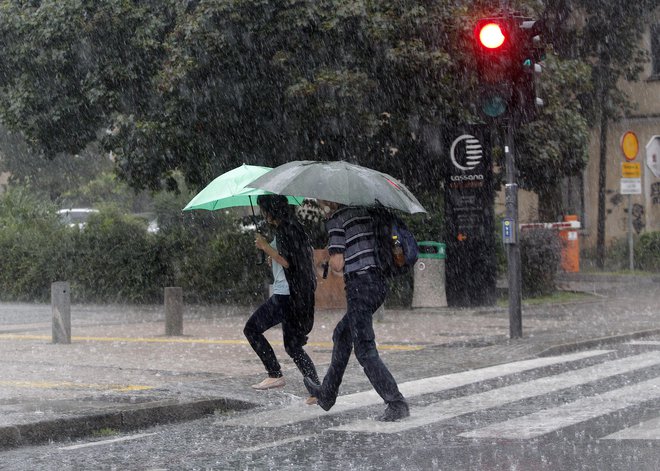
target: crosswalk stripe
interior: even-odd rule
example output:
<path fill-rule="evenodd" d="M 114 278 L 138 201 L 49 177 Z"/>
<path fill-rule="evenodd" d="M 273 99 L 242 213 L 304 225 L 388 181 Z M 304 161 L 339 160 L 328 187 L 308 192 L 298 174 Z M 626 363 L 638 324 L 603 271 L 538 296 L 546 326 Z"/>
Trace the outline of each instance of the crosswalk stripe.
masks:
<path fill-rule="evenodd" d="M 660 440 L 660 417 L 659 417 L 643 422 L 635 426 L 618 431 L 602 438 L 604 440 Z"/>
<path fill-rule="evenodd" d="M 511 439 L 526 439 L 533 438 L 597 417 L 605 415 L 630 406 L 639 404 L 653 399 L 660 398 L 660 376 L 634 385 L 627 386 L 590 397 L 586 397 L 558 407 L 544 410 L 521 417 L 472 431 L 460 434 L 460 436 L 471 438 L 482 438 L 493 437 Z"/>
<path fill-rule="evenodd" d="M 577 386 L 616 375 L 660 364 L 660 351 L 647 353 L 611 361 L 584 368 L 492 390 L 476 394 L 456 398 L 431 404 L 427 406 L 418 408 L 411 408 L 411 417 L 398 422 L 384 423 L 379 423 L 372 420 L 361 420 L 329 429 L 336 431 L 391 433 L 397 433 L 466 414 L 501 406 L 505 404 Z"/>
<path fill-rule="evenodd" d="M 542 367 L 565 363 L 602 355 L 610 352 L 610 350 L 594 350 L 565 355 L 539 358 L 514 362 L 478 369 L 412 381 L 400 384 L 399 388 L 403 395 L 408 398 L 429 393 L 439 392 L 478 382 L 518 373 Z M 310 407 L 303 403 L 291 405 L 277 410 L 268 410 L 263 412 L 243 415 L 217 423 L 221 425 L 250 426 L 257 427 L 278 427 L 333 414 L 339 414 L 346 411 L 377 404 L 382 404 L 382 400 L 375 391 L 370 390 L 349 395 L 339 396 L 335 405 L 329 412 L 325 412 L 319 407 Z"/>
<path fill-rule="evenodd" d="M 115 443 L 136 440 L 147 437 L 152 436 L 157 434 L 155 433 L 141 433 L 143 434 L 138 434 L 115 438 L 106 440 L 91 442 L 84 443 L 70 446 L 60 447 L 59 450 L 74 450 L 91 447 L 102 446 Z"/>
<path fill-rule="evenodd" d="M 304 441 L 315 436 L 311 434 L 307 434 L 274 441 L 275 442 L 264 443 L 251 447 L 240 448 L 235 450 L 237 452 L 255 452 L 270 448 L 282 446 L 301 441 Z"/>

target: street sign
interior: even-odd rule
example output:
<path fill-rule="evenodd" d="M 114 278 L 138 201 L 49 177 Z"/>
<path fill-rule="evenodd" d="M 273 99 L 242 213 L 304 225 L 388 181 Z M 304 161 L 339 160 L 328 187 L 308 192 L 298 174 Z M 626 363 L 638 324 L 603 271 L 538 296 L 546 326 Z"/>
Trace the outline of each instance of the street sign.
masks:
<path fill-rule="evenodd" d="M 515 226 L 513 219 L 509 218 L 505 218 L 502 222 L 502 226 L 503 244 L 513 244 L 517 243 L 517 239 L 516 235 Z"/>
<path fill-rule="evenodd" d="M 620 193 L 623 195 L 642 194 L 641 178 L 621 178 L 620 183 Z"/>
<path fill-rule="evenodd" d="M 623 152 L 624 156 L 627 161 L 634 161 L 638 153 L 639 147 L 639 143 L 637 137 L 635 133 L 631 131 L 627 131 L 621 138 L 621 148 Z"/>
<path fill-rule="evenodd" d="M 641 178 L 641 164 L 639 163 L 623 162 L 621 166 L 622 174 L 622 178 Z"/>
<path fill-rule="evenodd" d="M 646 146 L 646 163 L 650 170 L 652 171 L 656 178 L 660 178 L 660 136 L 656 135 L 657 136 L 653 136 Z"/>

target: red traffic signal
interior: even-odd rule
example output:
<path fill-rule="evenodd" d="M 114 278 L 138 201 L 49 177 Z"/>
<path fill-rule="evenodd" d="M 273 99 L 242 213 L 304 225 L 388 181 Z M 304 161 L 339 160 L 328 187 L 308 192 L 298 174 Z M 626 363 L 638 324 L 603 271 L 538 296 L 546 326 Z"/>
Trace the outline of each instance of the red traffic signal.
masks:
<path fill-rule="evenodd" d="M 508 18 L 498 17 L 496 18 L 485 18 L 477 21 L 474 31 L 474 50 L 477 68 L 482 81 L 490 83 L 510 82 L 510 74 L 515 62 L 517 54 L 515 37 L 517 24 Z"/>
<path fill-rule="evenodd" d="M 500 25 L 495 22 L 485 22 L 479 25 L 476 31 L 479 43 L 484 47 L 491 50 L 501 47 L 507 39 Z"/>
<path fill-rule="evenodd" d="M 482 113 L 489 118 L 517 115 L 525 122 L 533 119 L 537 104 L 542 102 L 536 95 L 536 77 L 542 68 L 537 62 L 542 58 L 544 49 L 542 41 L 543 25 L 541 21 L 532 20 L 513 14 L 477 19 L 473 32 L 474 65 L 479 79 L 479 86 L 477 103 Z"/>

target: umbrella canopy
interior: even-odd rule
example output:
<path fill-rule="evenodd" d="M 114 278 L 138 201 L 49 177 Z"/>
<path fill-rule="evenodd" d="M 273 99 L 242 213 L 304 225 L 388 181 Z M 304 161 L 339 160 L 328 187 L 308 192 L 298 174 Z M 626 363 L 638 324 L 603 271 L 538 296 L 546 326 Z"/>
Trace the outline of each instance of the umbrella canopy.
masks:
<path fill-rule="evenodd" d="M 244 206 L 248 206 L 252 207 L 256 202 L 257 195 L 270 194 L 271 192 L 261 189 L 252 188 L 247 186 L 252 180 L 269 172 L 271 168 L 267 167 L 255 166 L 243 164 L 243 165 L 220 175 L 196 195 L 183 209 L 184 211 L 201 209 L 206 210 L 214 210 L 232 207 Z M 300 204 L 300 200 L 293 197 L 289 197 L 289 204 Z"/>
<path fill-rule="evenodd" d="M 300 195 L 304 197 L 322 199 L 347 205 L 364 206 L 373 206 L 380 205 L 410 213 L 427 212 L 410 191 L 400 182 L 391 176 L 375 170 L 341 161 L 326 162 L 310 161 L 295 161 L 279 166 L 248 184 L 253 187 L 284 195 Z"/>

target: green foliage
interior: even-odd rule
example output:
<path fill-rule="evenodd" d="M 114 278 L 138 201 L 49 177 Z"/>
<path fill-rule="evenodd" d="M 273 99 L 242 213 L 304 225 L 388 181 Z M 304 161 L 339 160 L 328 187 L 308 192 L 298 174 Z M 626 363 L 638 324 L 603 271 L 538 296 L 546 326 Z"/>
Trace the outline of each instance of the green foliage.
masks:
<path fill-rule="evenodd" d="M 108 205 L 90 217 L 84 228 L 67 227 L 55 216 L 56 206 L 40 202 L 40 198 L 26 188 L 15 187 L 0 197 L 0 249 L 4 254 L 0 266 L 0 297 L 5 300 L 48 302 L 50 295 L 50 284 L 55 281 L 71 281 L 73 302 L 113 302 L 150 303 L 162 301 L 162 291 L 165 286 L 182 286 L 187 301 L 200 302 L 223 302 L 247 304 L 263 300 L 265 282 L 269 281 L 269 271 L 266 265 L 257 266 L 253 232 L 242 232 L 237 224 L 238 218 L 228 213 L 214 212 L 181 213 L 182 203 L 173 195 L 165 195 L 157 201 L 159 215 L 162 219 L 161 230 L 156 234 L 147 233 L 145 221 L 134 216 L 122 214 L 118 208 Z"/>
<path fill-rule="evenodd" d="M 550 294 L 555 291 L 555 276 L 559 268 L 561 260 L 561 241 L 556 231 L 548 229 L 534 228 L 520 232 L 520 240 L 522 283 L 523 296 L 530 297 Z"/>
<path fill-rule="evenodd" d="M 602 270 L 615 272 L 628 269 L 629 265 L 628 244 L 626 238 L 620 238 L 618 239 L 613 239 L 608 246 Z M 581 267 L 581 271 L 593 269 L 597 266 L 597 252 L 595 247 L 591 248 L 585 248 L 580 251 Z"/>
<path fill-rule="evenodd" d="M 151 197 L 144 192 L 137 192 L 129 187 L 125 182 L 119 180 L 117 176 L 111 171 L 100 172 L 92 178 L 65 192 L 60 199 L 60 206 L 64 208 L 83 207 L 99 208 L 105 206 L 113 206 L 120 209 L 124 212 L 131 212 L 136 213 L 145 212 L 151 209 Z"/>
<path fill-rule="evenodd" d="M 124 215 L 115 210 L 107 209 L 90 217 L 85 228 L 77 233 L 75 239 L 75 251 L 73 255 L 72 292 L 75 296 L 88 301 L 121 301 L 134 303 L 158 301 L 168 273 L 161 252 L 153 237 L 146 232 L 144 222 L 132 216 Z"/>
<path fill-rule="evenodd" d="M 53 206 L 25 188 L 11 188 L 0 200 L 0 250 L 3 254 L 0 264 L 0 298 L 7 300 L 30 301 L 38 300 L 44 301 L 50 298 L 50 282 L 66 278 L 71 265 L 67 256 L 71 240 L 64 227 L 58 223 Z"/>
<path fill-rule="evenodd" d="M 549 191 L 558 187 L 564 176 L 578 175 L 586 166 L 588 158 L 588 148 L 589 126 L 577 96 L 589 90 L 589 69 L 585 64 L 578 61 L 560 61 L 557 56 L 549 55 L 544 62 L 541 92 L 546 104 L 540 111 L 539 119 L 521 127 L 517 142 L 521 143 L 517 148 L 518 157 L 516 164 L 521 173 L 520 182 L 521 187 L 536 192 L 539 196 L 539 200 L 557 200 L 557 198 L 545 198 Z"/>
<path fill-rule="evenodd" d="M 22 136 L 18 133 L 8 131 L 5 126 L 0 125 L 0 172 L 9 172 L 9 184 L 16 185 L 29 185 L 37 189 L 47 198 L 53 201 L 61 197 L 64 192 L 82 185 L 104 170 L 109 172 L 112 168 L 112 163 L 107 156 L 101 155 L 97 149 L 89 148 L 76 155 L 58 154 L 49 158 L 29 148 Z"/>
<path fill-rule="evenodd" d="M 644 233 L 639 237 L 634 246 L 634 255 L 635 267 L 641 270 L 659 273 L 660 271 L 660 231 L 656 231 L 654 232 L 648 232 Z"/>

